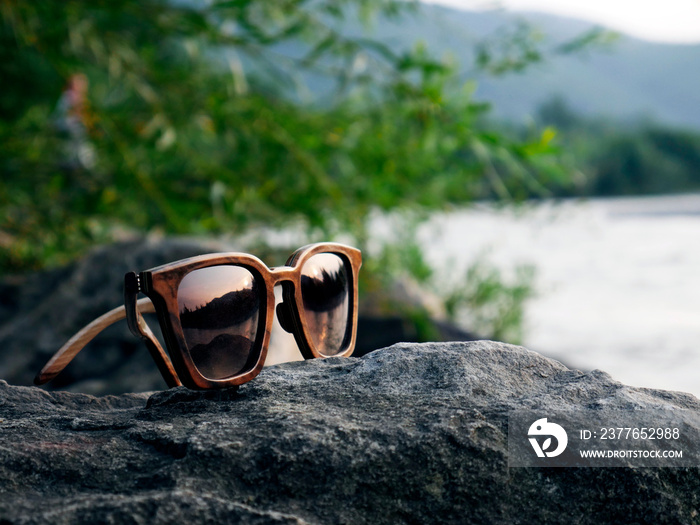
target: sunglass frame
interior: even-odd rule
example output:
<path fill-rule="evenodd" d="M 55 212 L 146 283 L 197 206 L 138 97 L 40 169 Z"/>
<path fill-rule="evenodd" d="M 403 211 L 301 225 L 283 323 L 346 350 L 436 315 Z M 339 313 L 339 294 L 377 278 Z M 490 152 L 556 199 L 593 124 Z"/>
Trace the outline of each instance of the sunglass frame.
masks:
<path fill-rule="evenodd" d="M 325 253 L 335 254 L 345 262 L 348 272 L 350 295 L 348 319 L 344 348 L 334 356 L 349 356 L 354 349 L 356 338 L 358 310 L 358 276 L 362 261 L 360 250 L 339 243 L 318 243 L 301 247 L 291 255 L 283 267 L 269 268 L 259 259 L 253 255 L 241 253 L 222 253 L 203 255 L 181 260 L 139 273 L 139 290 L 150 298 L 155 308 L 172 365 L 181 383 L 191 389 L 216 389 L 240 385 L 249 381 L 259 374 L 266 360 L 275 311 L 274 285 L 283 284 L 284 291 L 283 312 L 288 316 L 285 328 L 292 332 L 304 358 L 328 357 L 319 352 L 309 332 L 306 316 L 301 314 L 304 309 L 301 286 L 301 271 L 306 261 L 314 255 Z M 254 347 L 251 351 L 258 355 L 255 365 L 242 373 L 225 379 L 213 379 L 203 376 L 194 363 L 187 346 L 179 318 L 178 291 L 182 279 L 194 270 L 221 265 L 234 265 L 243 267 L 250 271 L 261 286 L 261 301 L 266 307 L 261 309 Z M 136 309 L 129 309 L 127 303 L 127 318 L 131 326 L 138 322 Z"/>

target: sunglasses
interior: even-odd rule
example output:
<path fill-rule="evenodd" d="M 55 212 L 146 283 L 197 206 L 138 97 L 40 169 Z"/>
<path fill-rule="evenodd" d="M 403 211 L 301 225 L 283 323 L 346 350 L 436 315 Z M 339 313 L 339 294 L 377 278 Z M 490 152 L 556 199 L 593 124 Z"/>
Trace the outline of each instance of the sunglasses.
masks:
<path fill-rule="evenodd" d="M 320 243 L 302 247 L 289 257 L 285 266 L 270 269 L 253 255 L 234 253 L 201 255 L 164 265 L 138 273 L 126 273 L 124 290 L 125 304 L 97 318 L 72 337 L 49 361 L 34 379 L 35 384 L 44 384 L 56 377 L 90 340 L 109 325 L 126 318 L 131 332 L 144 340 L 168 387 L 183 385 L 193 389 L 217 389 L 243 384 L 259 374 L 265 363 L 275 308 L 274 286 L 282 284 L 283 300 L 277 305 L 276 312 L 282 329 L 293 334 L 304 359 L 349 355 L 354 349 L 357 323 L 358 275 L 361 264 L 361 253 L 358 249 L 335 243 Z M 168 352 L 165 352 L 143 317 L 146 312 L 157 315 Z M 137 299 L 142 292 L 147 298 Z"/>

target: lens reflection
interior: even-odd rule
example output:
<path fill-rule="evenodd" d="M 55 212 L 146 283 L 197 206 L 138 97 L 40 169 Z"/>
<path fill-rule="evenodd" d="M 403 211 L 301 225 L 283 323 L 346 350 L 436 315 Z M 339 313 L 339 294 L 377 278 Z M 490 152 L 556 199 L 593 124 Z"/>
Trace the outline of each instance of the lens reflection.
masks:
<path fill-rule="evenodd" d="M 203 376 L 209 379 L 223 379 L 251 369 L 255 364 L 256 359 L 251 354 L 257 333 L 260 305 L 260 297 L 256 280 L 250 271 L 240 266 L 216 266 L 192 271 L 183 278 L 178 290 L 178 303 L 181 325 L 189 352 L 196 367 Z"/>
<path fill-rule="evenodd" d="M 309 336 L 320 353 L 326 356 L 336 355 L 343 350 L 349 322 L 349 281 L 345 263 L 337 254 L 323 253 L 312 256 L 302 267 L 301 288 L 304 310 L 301 314 L 305 319 Z"/>

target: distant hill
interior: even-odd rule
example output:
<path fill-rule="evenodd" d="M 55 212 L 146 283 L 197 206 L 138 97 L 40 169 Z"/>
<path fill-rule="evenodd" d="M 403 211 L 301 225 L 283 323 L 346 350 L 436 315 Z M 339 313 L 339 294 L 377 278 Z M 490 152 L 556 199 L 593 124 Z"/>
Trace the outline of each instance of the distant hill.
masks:
<path fill-rule="evenodd" d="M 497 78 L 474 75 L 474 44 L 485 37 L 514 26 L 518 20 L 524 20 L 541 29 L 547 43 L 554 44 L 572 38 L 595 26 L 587 22 L 536 13 L 517 13 L 502 11 L 470 12 L 423 4 L 418 13 L 397 21 L 378 20 L 370 33 L 396 48 L 404 48 L 421 39 L 438 56 L 449 52 L 459 61 L 465 78 L 476 78 L 478 82 L 476 98 L 493 103 L 495 117 L 521 121 L 531 116 L 538 105 L 556 95 L 562 95 L 576 111 L 589 115 L 605 115 L 619 119 L 650 118 L 662 123 L 700 129 L 700 45 L 687 46 L 652 43 L 623 36 L 609 51 L 593 50 L 577 55 L 557 56 L 544 63 L 535 65 L 522 74 L 510 74 Z"/>

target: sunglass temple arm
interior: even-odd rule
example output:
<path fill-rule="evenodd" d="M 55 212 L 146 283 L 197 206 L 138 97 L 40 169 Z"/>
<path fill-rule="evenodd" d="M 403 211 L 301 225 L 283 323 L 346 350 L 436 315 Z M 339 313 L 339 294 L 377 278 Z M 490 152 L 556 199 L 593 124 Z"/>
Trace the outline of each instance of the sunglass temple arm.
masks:
<path fill-rule="evenodd" d="M 127 313 L 123 305 L 113 309 L 94 320 L 84 327 L 69 339 L 51 358 L 37 375 L 33 382 L 38 385 L 46 383 L 56 377 L 75 357 L 93 338 L 109 326 L 125 318 Z M 139 301 L 139 308 L 145 313 L 149 313 L 154 312 L 153 306 L 148 298 Z"/>
<path fill-rule="evenodd" d="M 127 317 L 127 310 L 124 305 L 113 309 L 92 321 L 69 339 L 51 358 L 36 376 L 33 382 L 37 385 L 45 384 L 57 376 L 93 338 L 109 326 Z M 139 331 L 139 336 L 143 338 L 163 377 L 169 387 L 180 386 L 181 384 L 175 372 L 169 359 L 143 318 L 141 313 L 155 313 L 155 309 L 149 298 L 136 299 L 136 295 L 133 295 L 133 308 L 136 313 L 137 321 L 143 332 Z M 125 294 L 130 300 L 132 294 L 125 290 Z"/>

